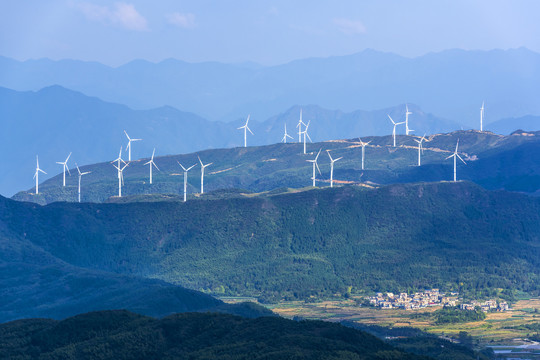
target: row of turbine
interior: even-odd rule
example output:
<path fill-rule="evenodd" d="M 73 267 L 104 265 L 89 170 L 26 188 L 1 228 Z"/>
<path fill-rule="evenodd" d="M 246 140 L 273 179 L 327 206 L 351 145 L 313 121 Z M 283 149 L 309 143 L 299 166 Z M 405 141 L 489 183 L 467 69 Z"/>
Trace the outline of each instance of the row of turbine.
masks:
<path fill-rule="evenodd" d="M 121 193 L 123 182 L 123 170 L 128 166 L 131 161 L 131 156 L 132 142 L 139 141 L 143 139 L 130 138 L 125 129 L 124 132 L 128 140 L 126 151 L 128 151 L 128 162 L 126 163 L 122 158 L 122 146 L 120 149 L 119 157 L 111 162 L 118 172 L 119 189 L 118 196 L 121 197 Z M 299 121 L 297 125 L 298 130 L 299 142 L 303 142 L 303 153 L 306 154 L 306 139 L 312 141 L 308 133 L 310 122 L 309 120 L 307 124 L 303 122 L 301 108 L 300 113 Z M 413 113 L 409 111 L 406 103 L 405 121 L 396 123 L 388 113 L 387 115 L 393 125 L 392 138 L 393 136 L 393 147 L 396 147 L 396 127 L 405 123 L 406 136 L 415 130 L 409 129 L 409 115 Z M 46 174 L 39 166 L 38 156 L 36 156 L 36 168 L 34 176 L 36 183 L 36 194 L 39 194 L 39 172 Z M 245 124 L 237 129 L 244 129 L 244 147 L 247 147 L 247 131 L 254 135 L 248 125 L 251 116 L 249 114 Z M 152 184 L 152 171 L 154 166 L 158 171 L 159 169 L 154 161 L 155 147 L 151 159 L 143 165 L 149 165 L 150 179 L 150 184 Z M 187 169 L 178 162 L 184 172 L 184 201 L 186 201 L 187 187 L 187 172 L 197 164 L 195 164 Z M 425 134 L 419 140 L 415 139 L 413 140 L 418 143 L 418 166 L 421 166 L 421 154 L 423 151 L 422 143 L 425 139 Z M 71 152 L 64 162 L 56 162 L 63 166 L 63 187 L 66 183 L 65 178 L 66 169 L 70 176 L 70 172 L 67 163 L 71 155 Z M 81 202 L 81 177 L 91 172 L 81 172 L 76 163 L 79 177 L 78 186 L 78 201 Z M 447 158 L 454 157 L 454 181 L 456 181 L 456 159 L 458 158 L 465 163 L 465 161 L 457 154 L 459 139 L 454 153 Z M 204 169 L 213 163 L 204 165 L 199 157 L 201 168 L 201 195 L 204 191 Z M 319 152 L 314 160 L 306 160 L 313 163 L 313 186 L 315 186 L 315 167 L 320 171 L 317 160 L 321 150 Z M 364 142 L 360 141 L 362 148 L 361 167 L 364 171 L 365 147 L 371 142 Z M 327 150 L 331 163 L 331 170 L 330 179 L 331 187 L 333 187 L 333 167 L 334 163 L 343 157 L 333 160 L 328 150 Z M 483 131 L 484 101 L 480 110 L 480 131 Z M 287 133 L 286 122 L 284 125 L 284 135 L 280 142 L 287 143 L 287 138 L 294 139 Z M 113 164 L 117 161 L 117 165 Z M 304 130 L 301 129 L 304 125 Z"/>

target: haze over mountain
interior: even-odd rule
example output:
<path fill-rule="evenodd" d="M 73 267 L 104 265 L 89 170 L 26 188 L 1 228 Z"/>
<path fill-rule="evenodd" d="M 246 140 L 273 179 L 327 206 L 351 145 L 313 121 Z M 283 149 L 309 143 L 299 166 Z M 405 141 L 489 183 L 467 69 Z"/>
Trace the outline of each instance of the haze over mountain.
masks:
<path fill-rule="evenodd" d="M 157 155 L 189 153 L 212 148 L 227 148 L 243 145 L 243 134 L 236 128 L 245 122 L 245 117 L 229 123 L 209 121 L 198 116 L 169 107 L 164 107 L 148 110 L 133 110 L 124 105 L 110 103 L 57 86 L 52 86 L 36 92 L 19 92 L 0 87 L 0 116 L 4 128 L 0 135 L 0 150 L 9 155 L 2 159 L 4 175 L 0 180 L 0 193 L 10 195 L 33 185 L 32 177 L 35 166 L 35 156 L 39 154 L 41 167 L 49 174 L 40 174 L 40 182 L 62 170 L 55 162 L 64 160 L 73 151 L 69 166 L 88 164 L 111 160 L 117 157 L 120 146 L 126 147 L 127 143 L 123 130 L 127 131 L 130 136 L 144 140 L 133 144 L 133 159 L 150 156 L 155 146 Z M 357 136 L 390 134 L 393 126 L 387 117 L 388 113 L 397 121 L 403 120 L 405 106 L 401 105 L 370 112 L 358 110 L 350 113 L 324 109 L 314 105 L 300 106 L 296 105 L 268 119 L 251 119 L 249 125 L 255 135 L 248 134 L 248 145 L 262 145 L 280 142 L 285 122 L 289 133 L 297 140 L 297 124 L 301 107 L 305 123 L 311 120 L 309 134 L 314 141 L 347 138 Z M 411 103 L 411 126 L 418 134 L 450 131 L 460 127 L 460 125 L 424 112 Z M 403 126 L 399 126 L 398 133 L 403 133 Z"/>
<path fill-rule="evenodd" d="M 4 57 L 0 57 L 0 86 L 21 90 L 36 90 L 56 84 L 110 101 L 121 103 L 139 109 L 144 109 L 169 105 L 214 120 L 231 121 L 252 114 L 253 119 L 265 119 L 296 104 L 316 104 L 322 107 L 350 112 L 356 109 L 374 110 L 406 103 L 416 103 L 426 111 L 462 123 L 468 127 L 477 126 L 481 102 L 486 101 L 486 121 L 510 117 L 540 114 L 540 106 L 537 100 L 540 83 L 540 55 L 525 48 L 508 50 L 474 51 L 450 50 L 409 58 L 390 53 L 367 50 L 352 55 L 303 59 L 276 66 L 260 66 L 234 65 L 214 62 L 192 63 L 171 59 L 155 63 L 139 60 L 114 68 L 97 63 L 72 60 L 51 61 L 46 59 L 18 61 Z"/>

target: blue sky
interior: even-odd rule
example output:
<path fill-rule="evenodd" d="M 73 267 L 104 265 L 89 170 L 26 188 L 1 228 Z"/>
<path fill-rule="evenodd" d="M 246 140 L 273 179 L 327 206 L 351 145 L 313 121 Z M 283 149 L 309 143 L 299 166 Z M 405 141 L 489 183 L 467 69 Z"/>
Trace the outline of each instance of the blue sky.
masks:
<path fill-rule="evenodd" d="M 250 61 L 268 65 L 278 64 L 301 58 L 334 56 L 354 53 L 369 48 L 411 57 L 452 48 L 489 50 L 525 47 L 540 53 L 540 22 L 536 20 L 540 12 L 540 0 L 471 0 L 405 1 L 401 0 L 283 1 L 259 1 L 247 0 L 225 1 L 196 0 L 192 1 L 172 0 L 137 1 L 69 0 L 0 0 L 0 55 L 22 60 L 40 58 L 63 59 L 67 58 L 101 62 L 110 65 L 117 66 L 135 59 L 158 61 L 168 58 L 176 58 L 192 62 L 217 61 L 233 63 Z"/>

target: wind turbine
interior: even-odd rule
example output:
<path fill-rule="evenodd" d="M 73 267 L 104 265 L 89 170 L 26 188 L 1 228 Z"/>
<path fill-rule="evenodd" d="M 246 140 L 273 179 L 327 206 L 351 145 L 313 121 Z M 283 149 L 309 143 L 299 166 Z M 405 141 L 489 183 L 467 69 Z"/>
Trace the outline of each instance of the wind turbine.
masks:
<path fill-rule="evenodd" d="M 454 180 L 452 181 L 456 182 L 457 181 L 456 170 L 456 159 L 458 158 L 465 164 L 467 163 L 459 156 L 458 151 L 459 140 L 458 138 L 455 150 L 453 154 L 449 156 L 444 160 L 446 160 L 452 157 L 454 158 Z"/>
<path fill-rule="evenodd" d="M 178 164 L 182 167 L 184 175 L 184 197 L 183 201 L 186 202 L 187 196 L 187 175 L 188 171 L 192 169 L 192 168 L 197 165 L 195 164 L 188 168 L 187 169 L 183 167 L 184 166 L 177 161 Z M 201 183 L 202 185 L 202 182 Z"/>
<path fill-rule="evenodd" d="M 397 125 L 400 125 L 405 123 L 406 122 L 402 122 L 396 123 L 387 113 L 388 118 L 390 119 L 394 126 L 393 125 L 393 130 L 392 134 L 393 138 L 393 147 L 396 147 L 396 129 Z"/>
<path fill-rule="evenodd" d="M 418 143 L 418 166 L 421 166 L 421 151 L 423 154 L 423 149 L 422 142 L 427 139 L 425 139 L 425 133 L 420 140 L 414 139 L 413 140 Z"/>
<path fill-rule="evenodd" d="M 76 167 L 78 172 L 78 201 L 80 204 L 81 200 L 81 177 L 84 175 L 91 173 L 91 171 L 85 172 L 81 172 L 77 164 L 76 163 Z"/>
<path fill-rule="evenodd" d="M 305 155 L 306 153 L 306 135 L 312 143 L 312 141 L 308 133 L 307 133 L 310 122 L 309 120 L 305 127 L 304 131 L 301 133 L 304 135 L 303 138 L 303 149 Z"/>
<path fill-rule="evenodd" d="M 131 142 L 137 141 L 141 141 L 143 139 L 131 139 L 125 130 L 123 131 L 128 139 L 128 144 L 126 148 L 127 151 L 128 149 L 128 160 L 130 163 L 131 159 Z"/>
<path fill-rule="evenodd" d="M 301 137 L 302 133 L 302 125 L 307 125 L 303 122 L 302 117 L 302 108 L 300 111 L 300 116 L 299 121 L 296 127 L 300 128 L 298 130 L 299 141 L 297 142 L 301 142 L 302 141 Z"/>
<path fill-rule="evenodd" d="M 483 101 L 482 106 L 480 109 L 480 130 L 482 133 L 483 129 L 483 125 L 484 109 L 484 103 Z"/>
<path fill-rule="evenodd" d="M 122 159 L 121 155 L 122 157 L 122 147 L 121 145 L 118 158 L 110 162 L 113 164 L 115 163 L 113 162 L 118 162 L 117 168 L 121 166 L 121 162 L 126 162 Z"/>
<path fill-rule="evenodd" d="M 313 165 L 313 178 L 312 176 L 313 183 L 313 187 L 317 186 L 316 185 L 316 176 L 315 169 L 316 167 L 319 172 L 320 175 L 321 173 L 321 172 L 318 166 L 317 161 L 318 158 L 322 149 L 320 149 L 318 153 L 315 158 L 316 159 L 310 160 L 305 160 L 312 163 Z"/>
<path fill-rule="evenodd" d="M 286 143 L 287 141 L 287 137 L 290 137 L 288 138 L 293 139 L 293 137 L 287 134 L 286 123 L 284 125 L 284 135 L 281 141 L 281 142 Z"/>
<path fill-rule="evenodd" d="M 144 165 L 149 165 L 150 169 L 149 167 L 150 184 L 152 184 L 152 169 L 153 165 L 159 172 L 159 169 L 153 160 L 154 159 L 155 149 L 154 147 L 154 149 L 150 161 L 146 162 Z"/>
<path fill-rule="evenodd" d="M 214 163 L 203 164 L 199 156 L 198 158 L 201 165 L 201 194 L 205 193 L 204 192 L 204 171 L 205 167 L 212 165 Z"/>
<path fill-rule="evenodd" d="M 63 185 L 65 188 L 66 183 L 65 179 L 66 180 L 65 176 L 66 170 L 67 170 L 70 176 L 69 168 L 67 167 L 67 163 L 71 155 L 71 151 L 68 156 L 64 162 L 55 162 L 58 164 L 63 165 Z"/>
<path fill-rule="evenodd" d="M 244 147 L 247 147 L 247 131 L 248 131 L 253 135 L 254 135 L 252 131 L 249 129 L 248 124 L 250 117 L 250 115 L 248 115 L 245 125 L 238 128 L 236 129 L 244 129 Z"/>
<path fill-rule="evenodd" d="M 47 174 L 46 172 L 41 169 L 40 170 L 39 164 L 38 157 L 36 154 L 36 171 L 34 175 L 34 177 L 36 181 L 36 190 L 35 194 L 37 195 L 39 193 L 38 188 L 39 182 L 38 178 L 39 176 L 39 172 L 41 172 L 45 174 Z"/>
<path fill-rule="evenodd" d="M 365 146 L 367 145 L 372 141 L 366 142 L 364 142 L 359 138 L 360 143 L 362 147 L 362 163 L 361 161 L 362 166 L 362 170 L 364 170 L 365 151 Z"/>
<path fill-rule="evenodd" d="M 118 178 L 119 184 L 118 182 L 119 188 L 119 195 L 117 196 L 121 197 L 122 195 L 122 186 L 124 182 L 123 177 L 123 171 L 129 164 L 130 163 L 125 163 L 125 165 L 123 167 L 117 166 L 114 164 L 113 165 L 118 171 Z"/>
<path fill-rule="evenodd" d="M 409 133 L 415 131 L 410 129 L 409 130 L 408 121 L 409 115 L 413 113 L 409 111 L 408 106 L 406 103 L 406 114 L 405 112 L 406 118 L 405 122 L 406 128 L 406 135 L 409 135 Z"/>
<path fill-rule="evenodd" d="M 332 158 L 330 154 L 330 150 L 326 150 L 331 162 L 330 179 L 330 186 L 333 187 L 333 172 L 334 162 L 338 161 L 339 160 L 343 158 L 341 157 L 334 159 Z"/>

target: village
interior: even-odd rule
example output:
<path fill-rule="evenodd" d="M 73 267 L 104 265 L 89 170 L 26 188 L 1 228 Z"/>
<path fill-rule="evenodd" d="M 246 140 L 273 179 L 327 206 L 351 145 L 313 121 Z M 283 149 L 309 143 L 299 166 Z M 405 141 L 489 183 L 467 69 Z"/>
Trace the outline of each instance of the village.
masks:
<path fill-rule="evenodd" d="M 458 298 L 459 294 L 452 292 L 448 295 L 444 293 L 439 292 L 439 289 L 431 289 L 409 295 L 406 293 L 395 294 L 390 292 L 385 294 L 379 293 L 375 296 L 367 297 L 371 306 L 378 307 L 385 309 L 399 309 L 412 310 L 435 306 L 454 307 L 460 302 Z M 473 310 L 478 307 L 484 312 L 495 311 L 505 311 L 509 310 L 509 304 L 503 301 L 499 302 L 492 299 L 482 302 L 474 300 L 468 303 L 460 303 L 459 308 L 463 310 Z"/>

